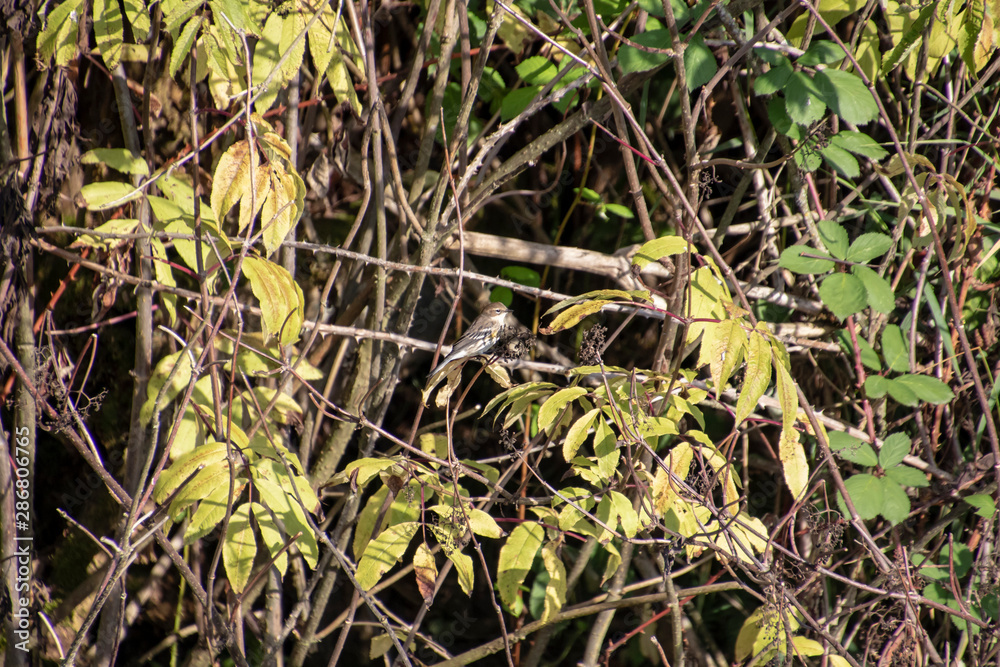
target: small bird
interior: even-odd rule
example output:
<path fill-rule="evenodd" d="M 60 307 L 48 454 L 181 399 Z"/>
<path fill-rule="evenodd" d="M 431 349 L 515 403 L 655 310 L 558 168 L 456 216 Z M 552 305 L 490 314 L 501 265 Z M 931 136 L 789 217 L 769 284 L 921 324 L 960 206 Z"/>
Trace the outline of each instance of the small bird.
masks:
<path fill-rule="evenodd" d="M 486 306 L 454 345 L 451 352 L 431 371 L 428 380 L 432 379 L 447 366 L 450 362 L 488 353 L 501 338 L 507 325 L 508 317 L 512 311 L 499 302 L 493 302 Z"/>

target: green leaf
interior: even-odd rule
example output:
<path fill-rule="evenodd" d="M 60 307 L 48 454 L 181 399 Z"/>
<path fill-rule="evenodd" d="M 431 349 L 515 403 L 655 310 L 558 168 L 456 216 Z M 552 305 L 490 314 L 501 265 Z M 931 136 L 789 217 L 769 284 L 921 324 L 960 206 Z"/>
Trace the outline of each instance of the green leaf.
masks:
<path fill-rule="evenodd" d="M 231 23 L 237 31 L 244 31 L 252 35 L 257 36 L 261 36 L 261 31 L 259 27 L 247 13 L 246 8 L 247 3 L 242 2 L 239 0 L 210 0 L 210 5 L 215 16 L 220 16 L 225 15 L 225 19 L 216 22 L 226 24 Z"/>
<path fill-rule="evenodd" d="M 227 462 L 223 461 L 207 465 L 200 469 L 175 495 L 169 507 L 170 516 L 178 520 L 184 509 L 193 503 L 201 501 L 211 496 L 215 489 L 222 485 L 229 486 L 230 476 L 230 470 Z"/>
<path fill-rule="evenodd" d="M 864 309 L 867 304 L 867 293 L 864 285 L 861 280 L 851 274 L 841 273 L 836 273 L 825 278 L 820 286 L 819 292 L 821 300 L 833 313 L 837 317 L 842 320 Z"/>
<path fill-rule="evenodd" d="M 860 518 L 867 520 L 873 519 L 882 512 L 884 497 L 884 487 L 880 479 L 868 474 L 859 474 L 846 479 L 844 483 L 849 496 Z M 838 493 L 838 503 L 841 507 L 842 513 L 848 518 L 850 515 Z"/>
<path fill-rule="evenodd" d="M 880 233 L 866 233 L 858 237 L 850 246 L 846 254 L 845 260 L 853 262 L 865 263 L 882 256 L 892 247 L 892 239 L 887 235 Z"/>
<path fill-rule="evenodd" d="M 539 287 L 541 283 L 541 278 L 538 272 L 527 267 L 511 265 L 503 268 L 500 273 L 500 277 L 525 286 L 534 287 Z"/>
<path fill-rule="evenodd" d="M 632 263 L 641 268 L 664 257 L 683 253 L 688 251 L 690 247 L 687 241 L 683 238 L 679 236 L 664 236 L 644 243 L 637 251 L 632 259 Z"/>
<path fill-rule="evenodd" d="M 227 509 L 230 489 L 228 484 L 221 484 L 216 486 L 208 495 L 199 502 L 197 509 L 191 517 L 189 524 L 184 533 L 184 544 L 192 544 L 214 530 L 224 518 Z M 233 498 L 234 504 L 238 502 L 246 485 L 245 480 L 237 480 L 233 490 Z"/>
<path fill-rule="evenodd" d="M 793 121 L 788 113 L 785 99 L 782 97 L 771 97 L 767 104 L 768 118 L 778 132 L 795 140 L 801 140 L 804 135 L 802 128 Z"/>
<path fill-rule="evenodd" d="M 963 60 L 971 71 L 978 74 L 989 62 L 996 49 L 997 7 L 996 3 L 974 2 L 966 4 L 966 10 L 962 16 L 963 20 L 962 30 L 958 36 L 959 50 Z"/>
<path fill-rule="evenodd" d="M 544 540 L 545 532 L 541 525 L 533 521 L 525 521 L 515 528 L 500 551 L 497 569 L 498 571 L 497 585 L 502 602 L 510 608 L 514 605 L 518 590 L 524 581 Z"/>
<path fill-rule="evenodd" d="M 356 114 L 361 115 L 362 110 L 346 62 L 351 61 L 357 63 L 360 55 L 349 34 L 343 16 L 338 19 L 337 14 L 327 2 L 320 10 L 322 17 L 314 22 L 309 30 L 309 49 L 318 72 L 324 72 L 338 102 L 349 103 Z M 491 74 L 487 74 L 484 80 L 484 85 L 488 86 Z"/>
<path fill-rule="evenodd" d="M 899 372 L 907 372 L 910 370 L 909 361 L 909 352 L 907 343 L 901 328 L 895 324 L 888 324 L 882 334 L 882 350 L 887 366 L 892 370 Z"/>
<path fill-rule="evenodd" d="M 143 424 L 148 424 L 153 415 L 155 407 L 152 403 L 158 399 L 160 391 L 170 379 L 170 384 L 166 389 L 159 405 L 160 410 L 176 398 L 181 392 L 185 390 L 191 378 L 192 370 L 191 352 L 182 350 L 166 356 L 159 361 L 147 385 L 147 402 L 143 407 L 141 420 Z"/>
<path fill-rule="evenodd" d="M 919 574 L 929 579 L 941 582 L 950 581 L 952 568 L 959 579 L 964 578 L 972 567 L 975 557 L 969 546 L 955 540 L 951 549 L 946 546 L 939 553 L 936 561 L 924 558 L 922 554 L 915 552 L 911 554 L 911 561 L 915 566 L 919 566 Z"/>
<path fill-rule="evenodd" d="M 299 552 L 309 567 L 315 568 L 318 562 L 319 552 L 316 537 L 305 512 L 314 512 L 319 503 L 307 480 L 302 476 L 295 474 L 289 476 L 280 462 L 268 458 L 259 460 L 252 465 L 253 478 L 263 504 L 280 517 L 288 537 L 299 536 L 293 548 Z M 304 503 L 300 505 L 295 491 Z"/>
<path fill-rule="evenodd" d="M 541 86 L 528 86 L 510 91 L 503 99 L 501 106 L 501 121 L 507 122 L 519 115 L 524 111 L 541 90 Z"/>
<path fill-rule="evenodd" d="M 793 70 L 788 60 L 782 57 L 780 62 L 754 81 L 754 92 L 758 95 L 769 95 L 782 91 L 793 74 Z"/>
<path fill-rule="evenodd" d="M 843 260 L 846 259 L 849 246 L 848 234 L 841 224 L 832 220 L 822 220 L 817 223 L 817 228 L 820 238 L 824 245 L 835 258 Z"/>
<path fill-rule="evenodd" d="M 869 369 L 876 371 L 881 371 L 882 367 L 881 360 L 869 342 L 859 335 L 857 338 L 860 351 L 860 356 L 862 364 Z M 852 342 L 849 332 L 841 329 L 836 334 L 841 345 L 845 352 L 853 355 L 854 348 Z"/>
<path fill-rule="evenodd" d="M 836 267 L 832 259 L 824 259 L 820 257 L 831 257 L 824 251 L 818 250 L 805 245 L 794 245 L 782 251 L 779 261 L 779 266 L 799 274 L 812 274 L 825 273 Z"/>
<path fill-rule="evenodd" d="M 893 433 L 885 439 L 882 447 L 879 453 L 879 464 L 882 468 L 887 470 L 900 464 L 903 460 L 910 452 L 912 443 L 909 437 L 903 433 Z"/>
<path fill-rule="evenodd" d="M 177 0 L 162 3 L 164 27 L 176 41 L 182 25 L 189 19 L 202 7 L 204 0 Z M 141 11 L 146 12 L 146 7 L 143 7 Z"/>
<path fill-rule="evenodd" d="M 684 52 L 684 59 L 687 88 L 691 91 L 703 85 L 712 79 L 718 70 L 718 66 L 713 53 L 705 44 L 704 39 L 700 33 L 691 38 Z"/>
<path fill-rule="evenodd" d="M 860 175 L 860 168 L 856 159 L 847 151 L 829 142 L 826 146 L 820 147 L 820 152 L 824 159 L 839 173 L 845 177 L 851 179 L 857 179 Z"/>
<path fill-rule="evenodd" d="M 867 293 L 868 304 L 877 311 L 886 314 L 891 313 L 895 307 L 895 296 L 889 283 L 886 279 L 878 275 L 875 271 L 864 265 L 854 265 L 851 270 L 853 274 L 861 280 Z"/>
<path fill-rule="evenodd" d="M 145 176 L 149 175 L 147 163 L 141 157 L 132 155 L 130 150 L 122 148 L 98 148 L 85 152 L 80 159 L 81 164 L 104 164 L 120 172 Z"/>
<path fill-rule="evenodd" d="M 174 77 L 188 55 L 192 52 L 194 43 L 203 19 L 203 16 L 195 16 L 185 25 L 172 49 L 169 62 L 169 73 L 171 77 Z"/>
<path fill-rule="evenodd" d="M 883 502 L 882 507 L 879 513 L 893 525 L 897 525 L 906 519 L 909 514 L 911 507 L 910 500 L 901 486 L 895 482 L 888 478 L 881 478 L 880 480 L 883 491 Z"/>
<path fill-rule="evenodd" d="M 898 402 L 906 406 L 913 407 L 918 406 L 919 399 L 914 391 L 905 383 L 899 382 L 899 378 L 895 378 L 887 380 L 888 386 L 888 392 L 890 396 Z"/>
<path fill-rule="evenodd" d="M 870 122 L 878 117 L 878 108 L 871 93 L 858 76 L 851 73 L 833 69 L 824 69 L 815 74 L 815 83 L 827 105 L 838 115 L 849 123 L 860 125 Z"/>
<path fill-rule="evenodd" d="M 554 393 L 543 403 L 538 412 L 537 421 L 538 430 L 543 430 L 553 423 L 567 404 L 588 393 L 587 389 L 583 387 L 568 387 Z"/>
<path fill-rule="evenodd" d="M 237 594 L 243 592 L 250 578 L 257 549 L 256 542 L 250 520 L 250 503 L 244 503 L 235 508 L 230 518 L 223 548 L 223 559 L 228 579 L 233 589 Z"/>
<path fill-rule="evenodd" d="M 922 594 L 929 600 L 945 605 L 958 612 L 967 612 L 974 618 L 981 619 L 978 605 L 974 604 L 959 603 L 954 597 L 949 588 L 937 582 L 933 582 L 922 590 Z M 967 628 L 973 637 L 981 631 L 978 625 L 968 625 L 964 619 L 956 615 L 951 615 L 950 620 L 960 632 L 965 632 Z"/>
<path fill-rule="evenodd" d="M 65 66 L 77 55 L 77 37 L 80 14 L 85 8 L 83 0 L 67 0 L 51 11 L 47 17 L 45 28 L 37 37 L 37 50 L 40 60 L 45 63 L 54 57 L 56 66 Z"/>
<path fill-rule="evenodd" d="M 796 164 L 802 169 L 808 172 L 814 172 L 820 168 L 822 164 L 822 156 L 818 149 L 818 141 L 814 138 L 809 138 L 799 151 L 794 153 L 794 159 Z M 788 134 L 794 138 L 793 132 Z M 795 128 L 803 129 L 796 125 Z"/>
<path fill-rule="evenodd" d="M 151 27 L 150 20 L 150 13 L 144 0 L 123 0 L 124 11 L 129 21 L 134 38 L 138 42 L 144 42 L 147 38 Z"/>
<path fill-rule="evenodd" d="M 639 529 L 639 521 L 638 516 L 630 500 L 624 495 L 618 491 L 610 490 L 609 495 L 623 533 L 629 538 L 634 538 Z"/>
<path fill-rule="evenodd" d="M 600 408 L 594 408 L 586 413 L 569 427 L 563 440 L 563 454 L 565 462 L 571 462 L 576 455 L 580 447 L 586 439 L 593 424 L 595 419 L 601 414 Z"/>
<path fill-rule="evenodd" d="M 113 70 L 117 68 L 121 58 L 123 39 L 123 23 L 121 11 L 118 0 L 94 0 L 93 9 L 94 27 L 97 44 L 108 70 Z"/>
<path fill-rule="evenodd" d="M 920 40 L 926 26 L 937 6 L 934 2 L 924 6 L 916 18 L 897 41 L 895 46 L 887 56 L 883 56 L 881 68 L 882 73 L 887 75 L 903 60 Z"/>
<path fill-rule="evenodd" d="M 821 64 L 828 65 L 838 63 L 845 58 L 845 52 L 837 43 L 826 40 L 817 40 L 812 42 L 806 52 L 796 60 L 797 64 L 805 66 L 813 66 Z"/>
<path fill-rule="evenodd" d="M 620 452 L 615 434 L 605 420 L 598 418 L 595 423 L 594 450 L 598 464 L 598 472 L 603 481 L 609 481 L 613 479 L 620 459 Z"/>
<path fill-rule="evenodd" d="M 930 484 L 924 473 L 917 469 L 904 465 L 899 465 L 886 470 L 886 476 L 902 486 L 915 487 L 926 487 Z"/>
<path fill-rule="evenodd" d="M 490 514 L 478 509 L 471 509 L 468 513 L 469 525 L 470 529 L 477 535 L 497 539 L 502 537 L 506 534 L 499 526 Z"/>
<path fill-rule="evenodd" d="M 197 448 L 175 460 L 159 477 L 154 488 L 153 498 L 160 505 L 196 471 L 208 466 L 224 461 L 228 455 L 225 443 L 211 442 Z"/>
<path fill-rule="evenodd" d="M 976 514 L 985 519 L 992 519 L 996 511 L 996 503 L 994 498 L 987 494 L 973 494 L 962 499 L 976 509 Z"/>
<path fill-rule="evenodd" d="M 889 380 L 884 377 L 876 375 L 869 375 L 865 381 L 865 389 L 868 396 L 876 399 L 881 398 L 887 394 L 889 390 Z"/>
<path fill-rule="evenodd" d="M 501 286 L 496 286 L 490 292 L 490 302 L 499 302 L 509 306 L 513 300 L 513 291 L 509 288 Z"/>
<path fill-rule="evenodd" d="M 658 53 L 648 52 L 630 45 L 623 45 L 619 51 L 619 63 L 623 74 L 648 71 L 666 63 L 670 57 L 666 52 Z M 671 39 L 669 31 L 665 29 L 656 29 L 632 36 L 632 41 L 638 45 L 662 49 L 670 49 Z"/>
<path fill-rule="evenodd" d="M 277 74 L 273 77 L 266 91 L 257 98 L 256 109 L 262 113 L 271 107 L 281 88 L 301 66 L 305 48 L 305 40 L 295 40 L 305 27 L 304 16 L 298 11 L 291 11 L 285 15 L 275 12 L 266 21 L 261 37 L 254 50 L 252 80 L 255 86 L 261 84 L 276 68 L 283 56 L 288 55 Z M 235 0 L 231 0 L 234 4 L 241 5 Z"/>
<path fill-rule="evenodd" d="M 363 555 L 358 564 L 357 571 L 358 584 L 366 591 L 370 591 L 403 555 L 420 525 L 417 521 L 411 521 L 390 526 L 384 530 L 374 539 L 368 542 Z"/>
<path fill-rule="evenodd" d="M 605 205 L 604 206 L 604 210 L 619 217 L 627 219 L 634 219 L 634 213 L 628 207 L 618 204 L 610 203 Z"/>
<path fill-rule="evenodd" d="M 795 122 L 804 126 L 808 126 L 822 118 L 825 114 L 827 105 L 821 97 L 819 92 L 812 79 L 801 72 L 793 72 L 783 92 L 786 99 L 786 107 L 789 117 Z"/>
<path fill-rule="evenodd" d="M 284 544 L 284 537 L 272 513 L 259 503 L 250 503 L 253 515 L 259 529 L 262 538 L 272 558 L 276 557 L 274 564 L 282 575 L 287 571 L 288 551 L 282 551 Z"/>
<path fill-rule="evenodd" d="M 828 438 L 830 447 L 840 458 L 869 468 L 878 464 L 878 458 L 869 444 L 847 433 L 840 431 L 829 431 Z"/>
<path fill-rule="evenodd" d="M 876 161 L 883 160 L 889 153 L 884 149 L 873 139 L 865 133 L 847 130 L 842 130 L 829 139 L 830 145 L 835 145 L 852 153 L 866 157 Z"/>
<path fill-rule="evenodd" d="M 539 56 L 534 56 L 528 58 L 514 67 L 520 77 L 529 85 L 534 85 L 543 86 L 547 84 L 557 75 L 558 71 L 553 63 L 546 58 Z"/>
<path fill-rule="evenodd" d="M 954 394 L 947 384 L 937 378 L 928 375 L 906 374 L 895 378 L 894 382 L 904 385 L 913 392 L 917 399 L 936 405 L 945 404 L 954 399 Z"/>
<path fill-rule="evenodd" d="M 113 181 L 104 181 L 85 185 L 79 191 L 79 199 L 82 206 L 92 211 L 101 211 L 116 208 L 128 202 L 139 198 L 143 193 L 128 183 Z"/>

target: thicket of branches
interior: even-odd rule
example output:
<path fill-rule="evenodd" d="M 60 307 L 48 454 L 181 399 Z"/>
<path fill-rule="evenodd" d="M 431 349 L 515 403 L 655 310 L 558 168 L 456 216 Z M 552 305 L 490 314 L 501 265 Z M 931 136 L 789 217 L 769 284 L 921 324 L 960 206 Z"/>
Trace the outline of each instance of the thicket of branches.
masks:
<path fill-rule="evenodd" d="M 388 3 L 236 0 L 53 0 L 25 5 L 3 0 L 2 222 L 0 476 L 5 664 L 506 664 L 834 664 L 997 664 L 1000 632 L 997 498 L 1000 475 L 996 188 L 999 18 L 991 2 L 686 3 L 679 0 Z M 428 386 L 428 371 L 489 301 L 509 305 L 514 316 L 489 354 L 450 365 Z"/>

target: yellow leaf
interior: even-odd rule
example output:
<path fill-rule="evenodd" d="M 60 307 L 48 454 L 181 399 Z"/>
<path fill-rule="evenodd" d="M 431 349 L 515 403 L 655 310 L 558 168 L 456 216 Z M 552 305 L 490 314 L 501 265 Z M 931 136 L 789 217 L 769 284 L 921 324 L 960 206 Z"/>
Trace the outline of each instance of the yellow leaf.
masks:
<path fill-rule="evenodd" d="M 555 317 L 552 322 L 546 330 L 547 333 L 554 333 L 574 326 L 578 324 L 585 318 L 590 315 L 598 312 L 606 305 L 613 302 L 606 300 L 595 300 L 575 305 L 566 309 Z"/>
<path fill-rule="evenodd" d="M 532 42 L 535 38 L 536 33 L 530 30 L 520 21 L 508 15 L 505 10 L 504 18 L 499 27 L 498 32 L 500 36 L 510 49 L 515 52 L 520 52 L 526 42 Z M 519 16 L 526 22 L 530 24 L 530 19 L 527 14 L 514 3 L 505 4 L 507 8 Z M 492 13 L 494 9 L 494 2 L 487 2 L 487 13 Z"/>
<path fill-rule="evenodd" d="M 742 329 L 739 321 L 727 319 L 717 323 L 706 323 L 706 336 L 702 343 L 699 361 L 707 354 L 716 395 L 717 399 L 724 389 L 734 369 L 742 360 L 747 341 L 746 335 Z"/>
<path fill-rule="evenodd" d="M 804 449 L 799 441 L 799 434 L 794 426 L 798 411 L 798 400 L 794 383 L 784 363 L 776 363 L 777 392 L 782 411 L 782 430 L 779 442 L 779 458 L 782 464 L 785 479 L 793 498 L 798 499 L 807 487 L 809 471 Z"/>
<path fill-rule="evenodd" d="M 579 419 L 572 424 L 567 432 L 563 442 L 563 454 L 565 462 L 571 462 L 576 455 L 580 447 L 586 439 L 595 419 L 600 415 L 601 411 L 599 408 L 594 408 L 586 413 Z"/>
<path fill-rule="evenodd" d="M 661 468 L 657 469 L 652 486 L 654 508 L 661 517 L 669 510 L 673 508 L 678 498 L 679 484 L 674 479 L 681 481 L 685 480 L 688 474 L 693 456 L 693 451 L 690 445 L 686 443 L 680 443 L 669 452 L 663 459 L 670 472 Z"/>
<path fill-rule="evenodd" d="M 433 600 L 436 580 L 438 575 L 438 571 L 434 557 L 426 542 L 422 542 L 417 548 L 413 561 L 418 588 L 425 602 L 429 605 Z"/>
<path fill-rule="evenodd" d="M 741 628 L 737 638 L 735 649 L 735 657 L 738 663 L 759 653 L 762 649 L 779 640 L 779 635 L 782 625 L 777 611 L 769 607 L 760 607 L 748 616 Z"/>
<path fill-rule="evenodd" d="M 561 610 L 566 600 L 566 571 L 565 566 L 557 554 L 555 542 L 549 542 L 542 549 L 542 560 L 550 579 L 545 588 L 545 594 L 543 610 L 541 620 L 544 622 L 549 620 Z"/>
<path fill-rule="evenodd" d="M 513 386 L 513 384 L 506 368 L 491 363 L 486 365 L 484 369 L 487 375 L 503 388 L 507 389 Z"/>
<path fill-rule="evenodd" d="M 243 269 L 251 284 L 251 289 L 260 302 L 262 314 L 261 318 L 265 336 L 276 336 L 282 345 L 291 344 L 298 340 L 304 317 L 304 297 L 301 289 L 285 268 L 261 258 L 247 257 L 243 263 Z"/>
<path fill-rule="evenodd" d="M 369 542 L 361 559 L 358 564 L 357 573 L 357 580 L 362 589 L 367 591 L 374 587 L 382 577 L 403 555 L 418 527 L 418 522 L 406 522 L 401 524 L 390 526 L 383 531 L 374 539 Z"/>
<path fill-rule="evenodd" d="M 763 333 L 760 323 L 757 329 L 751 332 L 748 343 L 747 366 L 744 376 L 743 386 L 738 397 L 735 415 L 737 425 L 744 421 L 755 409 L 758 401 L 766 390 L 770 382 L 772 363 L 770 347 L 765 336 L 766 324 Z"/>
<path fill-rule="evenodd" d="M 215 171 L 212 188 L 210 204 L 217 220 L 222 221 L 224 217 L 234 205 L 244 197 L 250 188 L 250 178 L 251 170 L 257 171 L 259 160 L 256 149 L 251 147 L 247 140 L 242 140 L 233 144 L 221 157 Z"/>
<path fill-rule="evenodd" d="M 284 56 L 284 62 L 272 79 L 266 91 L 257 98 L 256 107 L 262 112 L 267 110 L 273 103 L 280 89 L 301 66 L 305 48 L 305 40 L 294 41 L 304 29 L 305 23 L 303 15 L 296 9 L 283 16 L 276 12 L 271 14 L 265 24 L 261 37 L 254 50 L 253 73 L 252 81 L 255 86 L 261 84 L 275 69 Z"/>
<path fill-rule="evenodd" d="M 244 590 L 252 572 L 253 563 L 257 548 L 255 539 L 249 516 L 250 508 L 249 503 L 243 503 L 233 511 L 228 527 L 223 548 L 223 559 L 230 584 L 236 593 L 240 593 Z"/>
<path fill-rule="evenodd" d="M 151 241 L 151 248 L 153 252 L 154 262 L 154 271 L 158 282 L 172 287 L 177 285 L 173 275 L 171 267 L 167 260 L 168 260 L 166 249 L 163 243 L 160 239 L 154 238 Z M 168 323 L 173 324 L 176 319 L 177 295 L 166 292 L 160 292 L 160 296 L 162 300 L 168 316 Z"/>
<path fill-rule="evenodd" d="M 268 168 L 270 183 L 270 188 L 261 213 L 264 246 L 266 256 L 270 256 L 281 244 L 298 219 L 301 212 L 296 208 L 296 188 L 294 180 L 281 164 L 275 161 L 270 163 Z"/>
<path fill-rule="evenodd" d="M 104 234 L 128 235 L 133 233 L 139 227 L 139 221 L 135 219 L 113 219 L 97 227 L 93 231 L 100 234 L 83 234 L 70 244 L 70 248 L 77 248 L 85 246 L 97 248 L 105 251 L 122 246 L 132 242 L 123 239 L 112 237 Z"/>
<path fill-rule="evenodd" d="M 818 656 L 824 654 L 824 649 L 822 644 L 815 640 L 800 636 L 792 637 L 792 643 L 797 653 L 806 656 Z"/>
<path fill-rule="evenodd" d="M 697 320 L 720 320 L 726 318 L 726 311 L 722 304 L 725 301 L 731 301 L 728 292 L 716 275 L 709 267 L 701 267 L 691 274 L 691 317 Z M 690 343 L 696 340 L 711 322 L 701 321 L 694 321 L 688 328 L 686 342 Z"/>
<path fill-rule="evenodd" d="M 262 538 L 270 553 L 272 558 L 277 557 L 274 564 L 283 576 L 287 569 L 288 554 L 287 550 L 283 550 L 284 544 L 284 538 L 271 513 L 262 505 L 258 503 L 251 503 L 253 514 Z"/>
<path fill-rule="evenodd" d="M 539 550 L 543 543 L 545 536 L 544 528 L 535 521 L 526 521 L 514 528 L 507 541 L 501 549 L 499 554 L 497 584 L 502 602 L 509 607 L 513 607 L 518 590 L 525 579 Z"/>
<path fill-rule="evenodd" d="M 450 561 L 454 564 L 460 586 L 467 596 L 471 596 L 474 583 L 474 571 L 472 559 L 468 555 L 456 550 L 452 550 L 446 554 Z"/>
<path fill-rule="evenodd" d="M 357 62 L 357 50 L 352 40 L 342 17 L 338 20 L 330 5 L 326 4 L 322 10 L 323 16 L 315 22 L 309 32 L 309 48 L 317 71 L 325 73 L 336 98 L 339 103 L 349 101 L 355 112 L 360 115 L 361 107 L 345 61 L 345 56 Z"/>
<path fill-rule="evenodd" d="M 271 192 L 272 183 L 270 179 L 270 168 L 266 165 L 258 165 L 245 193 L 240 200 L 238 231 L 242 233 L 261 209 Z"/>

